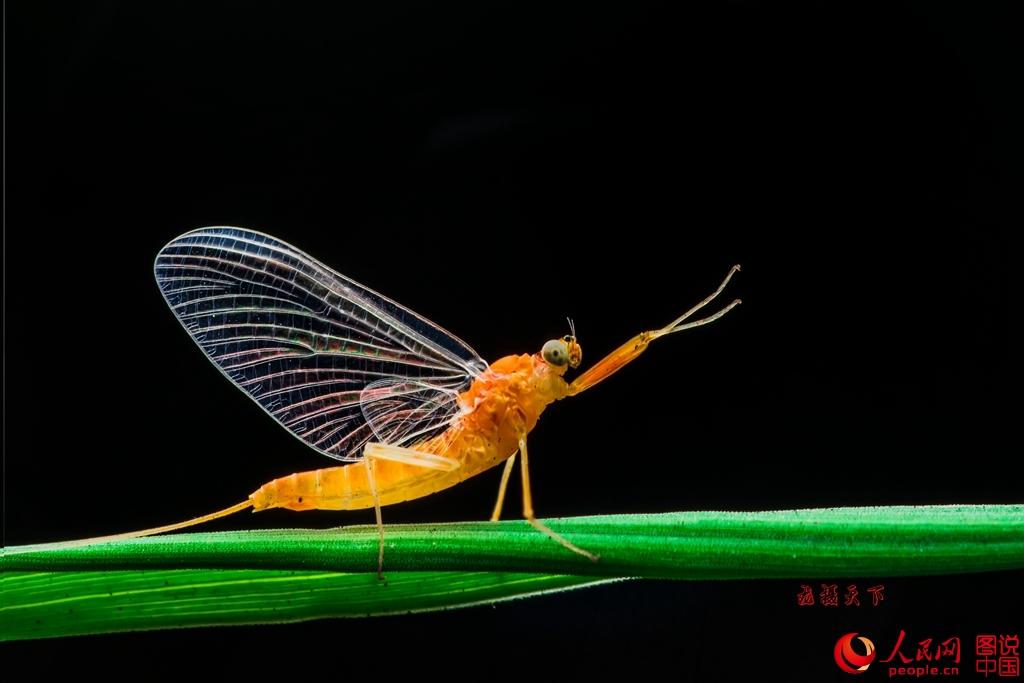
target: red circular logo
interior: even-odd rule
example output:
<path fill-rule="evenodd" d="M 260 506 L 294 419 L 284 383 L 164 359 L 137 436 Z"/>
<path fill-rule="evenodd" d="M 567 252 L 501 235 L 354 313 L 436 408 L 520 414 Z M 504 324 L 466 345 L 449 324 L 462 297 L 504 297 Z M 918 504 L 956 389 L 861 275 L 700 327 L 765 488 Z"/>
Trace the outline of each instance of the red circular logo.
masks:
<path fill-rule="evenodd" d="M 865 672 L 875 657 L 875 647 L 871 640 L 854 632 L 843 635 L 838 640 L 835 646 L 834 653 L 836 664 L 844 671 L 851 674 L 859 674 Z M 865 654 L 857 653 L 853 648 L 852 643 L 855 638 L 863 644 L 866 650 Z"/>

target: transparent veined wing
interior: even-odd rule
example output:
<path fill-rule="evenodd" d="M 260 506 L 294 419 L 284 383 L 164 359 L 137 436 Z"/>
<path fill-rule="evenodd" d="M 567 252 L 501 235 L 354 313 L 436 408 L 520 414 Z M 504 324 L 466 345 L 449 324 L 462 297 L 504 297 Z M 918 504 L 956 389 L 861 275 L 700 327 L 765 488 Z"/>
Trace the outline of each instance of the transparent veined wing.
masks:
<path fill-rule="evenodd" d="M 186 233 L 167 244 L 156 257 L 155 276 L 169 307 L 211 361 L 232 381 L 296 437 L 332 458 L 347 461 L 360 459 L 363 445 L 373 439 L 406 446 L 443 431 L 459 411 L 456 397 L 488 366 L 466 343 L 416 313 L 334 271 L 291 245 L 259 232 L 233 227 L 209 227 Z"/>
<path fill-rule="evenodd" d="M 364 418 L 379 442 L 403 446 L 407 446 L 434 435 L 450 422 L 451 415 L 459 410 L 457 403 L 458 392 L 407 378 L 388 378 L 371 382 L 361 393 L 361 407 Z"/>

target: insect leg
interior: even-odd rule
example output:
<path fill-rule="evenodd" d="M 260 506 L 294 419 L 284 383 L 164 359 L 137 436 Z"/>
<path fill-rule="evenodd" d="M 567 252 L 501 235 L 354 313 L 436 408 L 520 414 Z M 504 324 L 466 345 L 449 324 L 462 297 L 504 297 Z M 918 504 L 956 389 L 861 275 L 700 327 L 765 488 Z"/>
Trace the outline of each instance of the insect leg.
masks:
<path fill-rule="evenodd" d="M 555 532 L 536 518 L 534 514 L 529 478 L 527 445 L 525 435 L 519 440 L 519 451 L 521 455 L 521 467 L 523 498 L 523 515 L 532 526 L 559 543 L 567 549 L 584 556 L 595 562 L 600 557 L 581 548 L 580 548 Z"/>
<path fill-rule="evenodd" d="M 638 334 L 579 376 L 569 385 L 568 395 L 576 395 L 596 385 L 638 357 L 654 339 L 677 332 L 708 324 L 722 317 L 742 301 L 735 299 L 721 310 L 707 317 L 683 324 L 685 320 L 712 301 L 721 293 L 732 277 L 741 268 L 737 265 L 732 267 L 726 277 L 715 291 L 681 316 L 662 328 Z"/>
<path fill-rule="evenodd" d="M 451 471 L 460 468 L 459 461 L 451 458 L 413 449 L 374 442 L 366 445 L 364 449 L 364 456 L 384 460 L 389 460 L 421 467 L 446 471 Z"/>
<path fill-rule="evenodd" d="M 681 323 L 712 301 L 724 290 L 733 275 L 740 270 L 740 265 L 734 265 L 730 270 L 723 281 L 715 291 L 674 321 L 660 330 L 653 333 L 656 337 L 694 327 L 712 322 L 720 317 L 733 307 L 738 304 L 740 300 L 735 300 L 721 311 L 706 318 L 682 326 Z"/>
<path fill-rule="evenodd" d="M 499 520 L 502 509 L 507 486 L 516 458 L 517 453 L 513 453 L 506 462 L 503 472 L 499 488 L 498 497 L 490 521 L 495 522 Z"/>
<path fill-rule="evenodd" d="M 458 460 L 431 453 L 407 448 L 374 442 L 367 444 L 364 448 L 364 457 L 363 461 L 367 471 L 367 479 L 374 504 L 379 537 L 378 577 L 383 579 L 384 536 L 380 500 L 376 479 L 376 461 L 383 460 L 421 467 L 427 469 L 450 471 L 460 468 L 461 464 Z"/>
<path fill-rule="evenodd" d="M 384 534 L 380 501 L 375 475 L 376 461 L 374 457 L 367 455 L 364 459 L 364 463 L 367 473 L 367 479 L 374 503 L 375 514 L 379 537 L 378 572 L 378 579 L 383 581 L 384 538 Z"/>

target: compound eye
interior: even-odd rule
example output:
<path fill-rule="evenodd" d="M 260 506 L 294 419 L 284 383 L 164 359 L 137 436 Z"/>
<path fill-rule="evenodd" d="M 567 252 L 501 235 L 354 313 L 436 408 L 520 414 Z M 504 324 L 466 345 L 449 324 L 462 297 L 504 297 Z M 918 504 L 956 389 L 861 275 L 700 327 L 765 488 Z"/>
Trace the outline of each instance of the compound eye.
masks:
<path fill-rule="evenodd" d="M 565 341 L 559 340 L 550 340 L 543 345 L 542 352 L 542 356 L 546 362 L 556 366 L 565 366 L 569 361 L 568 347 Z"/>

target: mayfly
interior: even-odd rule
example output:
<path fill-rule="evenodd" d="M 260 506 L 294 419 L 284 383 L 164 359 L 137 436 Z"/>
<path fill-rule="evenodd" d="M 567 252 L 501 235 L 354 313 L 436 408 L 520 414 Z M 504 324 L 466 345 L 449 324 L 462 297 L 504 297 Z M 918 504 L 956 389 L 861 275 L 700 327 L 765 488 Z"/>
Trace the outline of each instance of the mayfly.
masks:
<path fill-rule="evenodd" d="M 247 509 L 334 510 L 375 509 L 379 538 L 378 571 L 383 567 L 384 535 L 380 508 L 441 491 L 505 462 L 491 521 L 498 520 L 517 454 L 520 462 L 523 516 L 538 530 L 568 549 L 594 560 L 598 557 L 558 534 L 535 517 L 530 485 L 527 438 L 547 405 L 591 388 L 639 356 L 654 339 L 716 321 L 741 302 L 737 299 L 709 317 L 685 322 L 720 294 L 739 267 L 734 265 L 716 291 L 667 326 L 638 334 L 569 383 L 562 376 L 582 363 L 582 351 L 570 320 L 570 335 L 546 342 L 538 353 L 507 356 L 489 364 L 460 339 L 412 311 L 334 271 L 291 245 L 260 232 L 231 227 L 209 227 L 186 233 L 161 248 L 154 265 L 157 283 L 173 313 L 218 369 L 297 439 L 343 465 L 288 475 L 266 483 L 244 501 L 220 511 L 175 524 L 88 541 L 141 537 L 186 528 Z"/>

